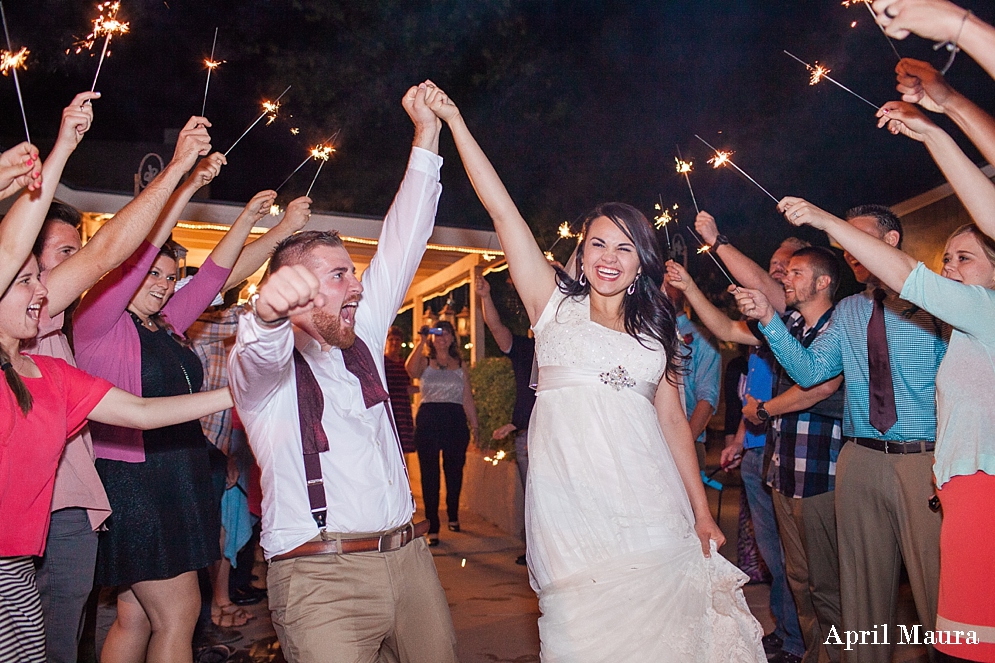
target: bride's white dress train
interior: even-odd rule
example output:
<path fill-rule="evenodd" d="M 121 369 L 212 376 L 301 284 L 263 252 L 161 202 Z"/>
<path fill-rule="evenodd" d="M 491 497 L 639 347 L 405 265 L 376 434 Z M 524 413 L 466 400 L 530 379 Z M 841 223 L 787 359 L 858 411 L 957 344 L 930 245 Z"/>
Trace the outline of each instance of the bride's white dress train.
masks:
<path fill-rule="evenodd" d="M 720 555 L 703 556 L 687 494 L 663 436 L 652 400 L 656 385 L 663 377 L 667 357 L 657 342 L 647 341 L 645 347 L 632 337 L 590 322 L 589 299 L 573 300 L 555 291 L 534 328 L 539 369 L 538 395 L 529 430 L 529 466 L 526 495 L 528 557 L 532 584 L 539 597 L 541 656 L 543 663 L 714 663 L 764 662 L 760 624 L 751 616 L 741 590 L 748 577 Z"/>

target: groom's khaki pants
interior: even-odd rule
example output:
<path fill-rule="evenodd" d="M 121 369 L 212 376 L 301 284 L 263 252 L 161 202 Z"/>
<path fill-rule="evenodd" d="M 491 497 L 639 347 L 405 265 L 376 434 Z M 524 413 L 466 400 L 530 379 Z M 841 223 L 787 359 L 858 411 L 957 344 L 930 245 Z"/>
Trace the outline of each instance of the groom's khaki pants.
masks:
<path fill-rule="evenodd" d="M 269 604 L 273 622 L 287 663 L 456 663 L 455 633 L 446 597 L 440 583 L 432 557 L 422 537 L 400 549 L 385 553 L 378 552 L 308 556 L 270 563 L 267 577 Z"/>

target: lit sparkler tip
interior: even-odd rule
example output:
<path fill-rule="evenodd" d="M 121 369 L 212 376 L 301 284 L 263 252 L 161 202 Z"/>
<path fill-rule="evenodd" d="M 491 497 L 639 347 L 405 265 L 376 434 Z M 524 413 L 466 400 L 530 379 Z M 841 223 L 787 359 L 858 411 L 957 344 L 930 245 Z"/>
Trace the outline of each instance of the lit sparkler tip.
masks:
<path fill-rule="evenodd" d="M 716 150 L 715 156 L 709 159 L 708 162 L 716 169 L 730 162 L 730 158 L 734 152 L 729 152 L 718 150 Z"/>
<path fill-rule="evenodd" d="M 570 225 L 568 222 L 562 222 L 558 228 L 559 237 L 564 239 L 569 238 L 573 236 L 571 232 Z"/>
<path fill-rule="evenodd" d="M 310 153 L 313 158 L 317 160 L 328 161 L 332 153 L 336 151 L 334 147 L 327 145 L 319 144 L 310 150 Z"/>
<path fill-rule="evenodd" d="M 670 210 L 662 210 L 659 204 L 657 204 L 656 208 L 662 212 L 654 218 L 654 227 L 658 230 L 663 228 L 673 220 L 673 217 Z M 676 209 L 676 204 L 673 208 Z"/>
<path fill-rule="evenodd" d="M 204 62 L 206 67 L 212 70 L 216 68 L 227 61 L 224 60 L 216 61 L 209 59 L 205 59 Z"/>
<path fill-rule="evenodd" d="M 684 161 L 680 159 L 675 157 L 676 166 L 676 170 L 678 174 L 686 174 L 691 172 L 693 163 L 689 161 Z"/>
<path fill-rule="evenodd" d="M 555 261 L 555 258 L 551 251 L 546 251 L 545 250 L 544 255 L 547 261 L 551 263 Z"/>
<path fill-rule="evenodd" d="M 269 214 L 272 216 L 279 216 L 282 212 L 282 210 L 278 204 L 275 203 L 270 205 Z"/>
<path fill-rule="evenodd" d="M 0 71 L 6 77 L 9 71 L 16 69 L 26 69 L 26 58 L 30 51 L 23 46 L 18 52 L 10 52 L 6 50 L 0 51 Z"/>
<path fill-rule="evenodd" d="M 816 64 L 816 66 L 810 68 L 811 74 L 809 84 L 814 85 L 818 84 L 831 70 L 822 65 Z"/>
<path fill-rule="evenodd" d="M 701 255 L 700 254 L 708 252 L 711 248 L 711 246 L 709 245 L 703 245 L 697 250 L 697 254 Z"/>
<path fill-rule="evenodd" d="M 296 136 L 297 135 L 299 134 L 299 130 L 300 131 L 298 127 L 292 127 L 290 130 L 291 134 Z"/>

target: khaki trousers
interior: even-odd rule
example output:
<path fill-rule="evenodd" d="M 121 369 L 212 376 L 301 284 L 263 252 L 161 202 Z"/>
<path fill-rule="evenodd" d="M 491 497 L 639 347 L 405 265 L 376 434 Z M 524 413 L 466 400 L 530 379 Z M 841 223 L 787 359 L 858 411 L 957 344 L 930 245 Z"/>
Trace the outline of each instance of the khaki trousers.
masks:
<path fill-rule="evenodd" d="M 385 553 L 376 552 L 299 557 L 270 564 L 267 579 L 272 620 L 288 663 L 457 663 L 455 633 L 446 597 L 440 583 L 432 557 L 423 538 L 419 538 L 401 549 Z"/>
<path fill-rule="evenodd" d="M 841 451 L 837 462 L 836 509 L 839 550 L 843 629 L 837 630 L 845 643 L 844 631 L 881 631 L 881 625 L 886 625 L 890 645 L 857 644 L 843 654 L 844 661 L 862 663 L 890 663 L 892 647 L 898 638 L 895 616 L 900 569 L 904 559 L 922 631 L 934 630 L 938 599 L 940 514 L 929 509 L 928 502 L 933 495 L 932 453 L 888 454 L 847 442 Z"/>
<path fill-rule="evenodd" d="M 804 663 L 814 663 L 821 661 L 840 662 L 840 646 L 825 644 L 830 627 L 835 624 L 840 629 L 840 598 L 834 491 L 806 498 L 787 497 L 776 491 L 772 491 L 775 511 L 781 540 L 785 554 L 786 575 L 794 598 L 806 648 Z"/>

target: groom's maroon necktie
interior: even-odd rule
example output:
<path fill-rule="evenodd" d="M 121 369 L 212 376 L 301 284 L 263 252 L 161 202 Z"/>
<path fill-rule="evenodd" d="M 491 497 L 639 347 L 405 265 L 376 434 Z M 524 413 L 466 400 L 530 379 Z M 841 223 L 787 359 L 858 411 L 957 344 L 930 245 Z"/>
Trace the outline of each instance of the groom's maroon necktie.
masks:
<path fill-rule="evenodd" d="M 872 426 L 882 434 L 886 433 L 897 421 L 897 415 L 885 324 L 884 300 L 888 294 L 882 289 L 878 288 L 874 290 L 873 311 L 867 329 L 867 349 L 869 376 L 869 420 Z"/>
<path fill-rule="evenodd" d="M 302 354 L 295 348 L 293 352 L 298 401 L 298 410 L 308 495 L 312 516 L 320 528 L 325 528 L 327 509 L 319 457 L 319 453 L 329 450 L 328 438 L 322 425 L 323 395 L 319 384 Z M 389 395 L 383 386 L 372 355 L 367 345 L 357 336 L 353 345 L 342 352 L 346 369 L 359 379 L 366 409 L 378 403 L 388 401 Z M 388 406 L 388 413 L 393 428 L 393 420 Z"/>

